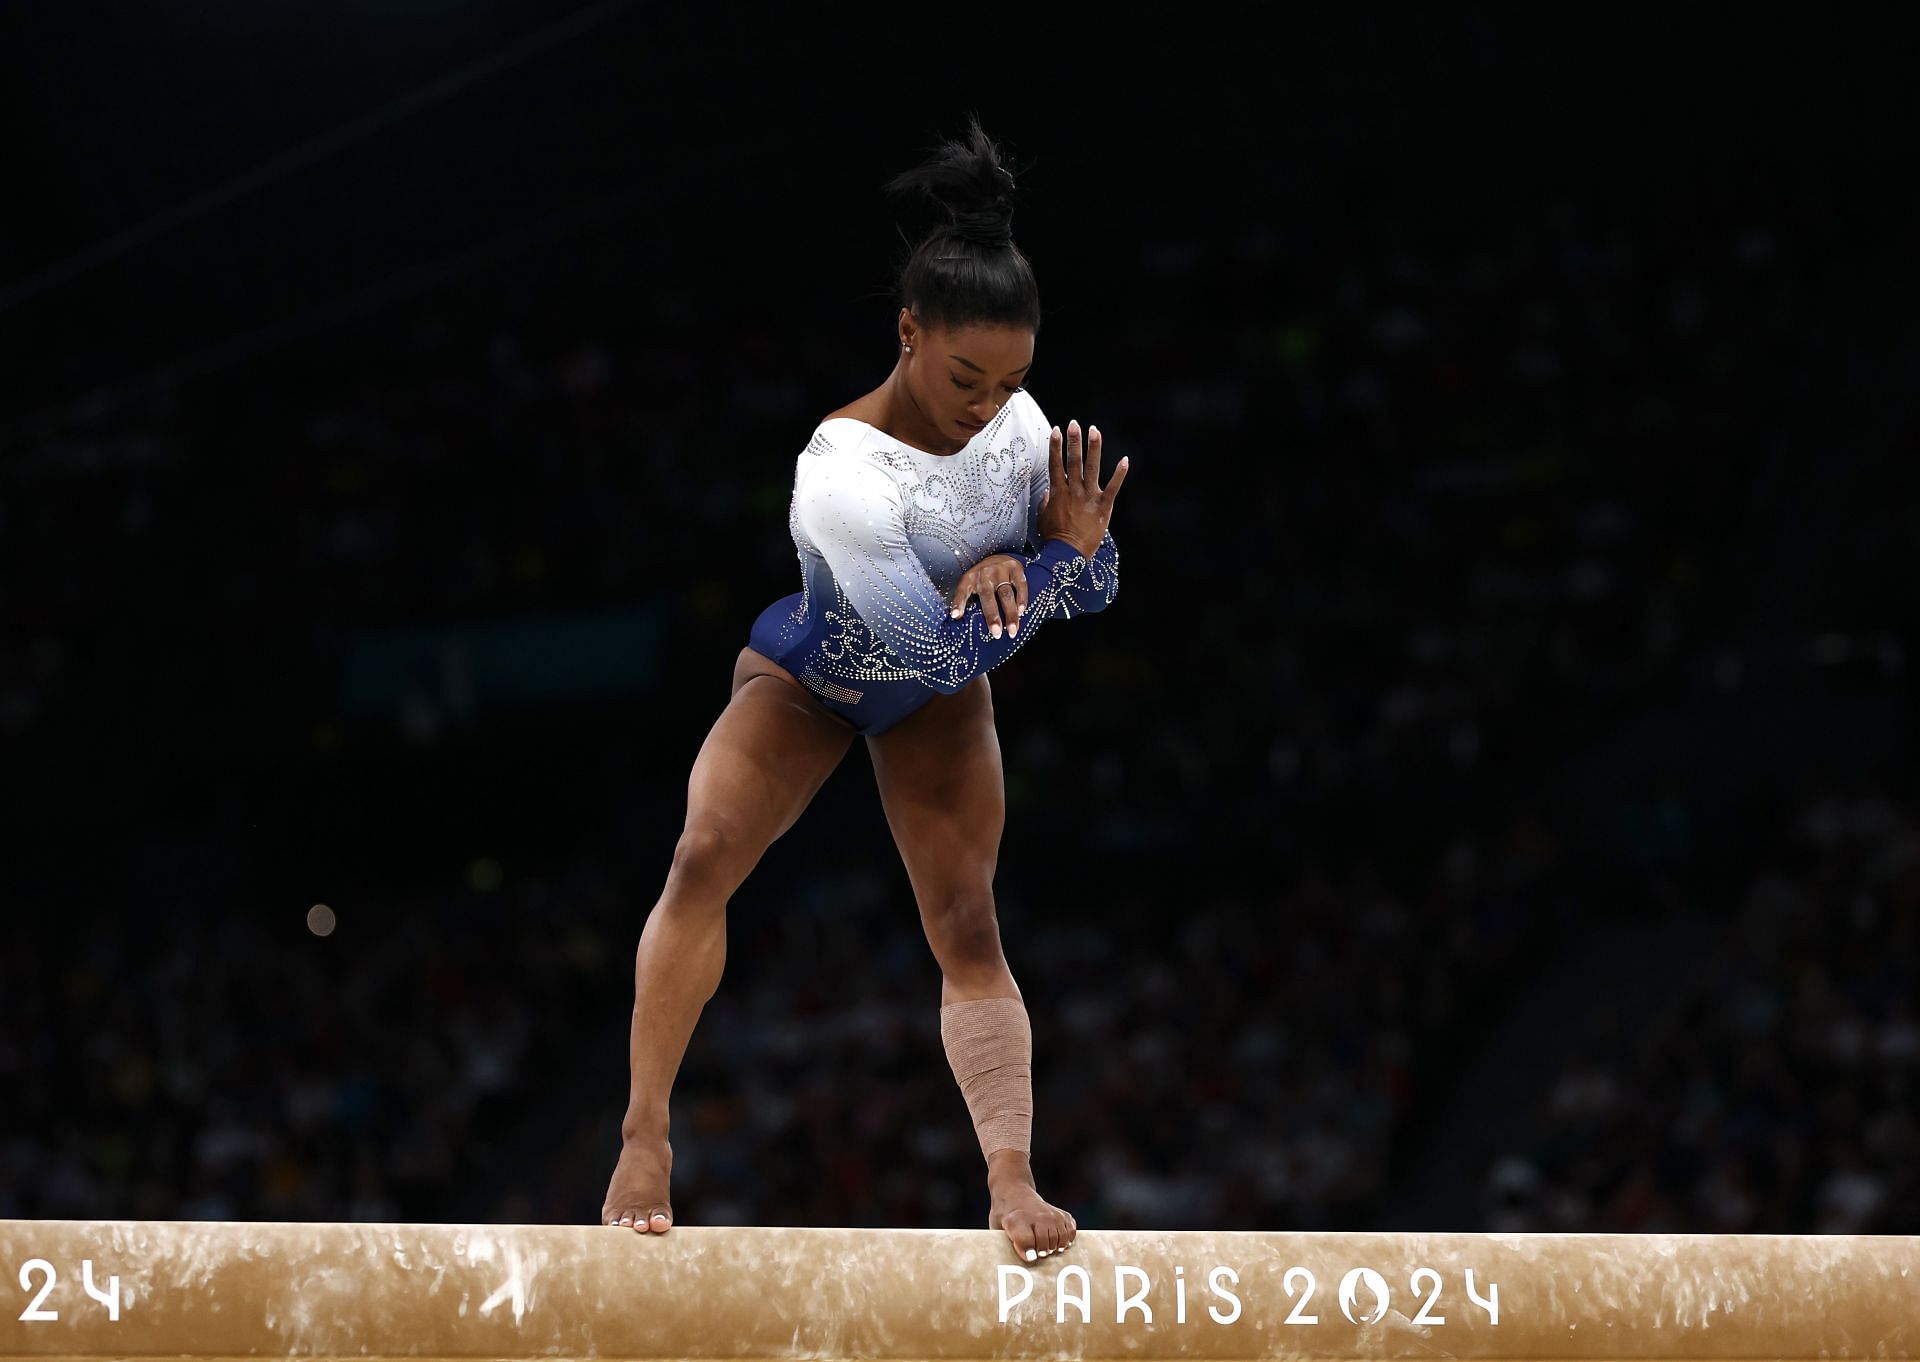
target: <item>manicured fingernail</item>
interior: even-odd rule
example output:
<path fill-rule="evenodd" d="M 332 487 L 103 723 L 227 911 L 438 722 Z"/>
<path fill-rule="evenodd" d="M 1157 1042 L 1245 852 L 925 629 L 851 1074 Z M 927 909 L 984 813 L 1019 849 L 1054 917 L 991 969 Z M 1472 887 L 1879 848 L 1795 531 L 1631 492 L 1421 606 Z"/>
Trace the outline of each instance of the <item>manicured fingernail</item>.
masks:
<path fill-rule="evenodd" d="M 1018 628 L 1017 622 L 1011 623 L 1007 626 L 1007 631 L 1010 637 L 1017 636 Z"/>
<path fill-rule="evenodd" d="M 990 628 L 991 636 L 996 639 L 1000 638 L 1002 630 L 1000 624 L 995 624 Z"/>
<path fill-rule="evenodd" d="M 958 618 L 962 613 L 959 608 L 953 608 L 950 612 L 950 616 L 953 618 Z"/>
<path fill-rule="evenodd" d="M 1035 1250 L 1030 1249 L 1025 1252 L 1025 1257 L 1026 1261 L 1031 1262 L 1036 1260 L 1038 1256 Z"/>

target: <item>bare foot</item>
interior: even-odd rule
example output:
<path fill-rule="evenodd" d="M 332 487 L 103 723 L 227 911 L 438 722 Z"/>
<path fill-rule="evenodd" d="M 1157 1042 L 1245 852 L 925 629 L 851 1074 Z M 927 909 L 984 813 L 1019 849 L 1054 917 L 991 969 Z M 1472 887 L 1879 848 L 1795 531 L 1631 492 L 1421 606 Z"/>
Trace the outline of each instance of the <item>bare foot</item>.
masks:
<path fill-rule="evenodd" d="M 612 1177 L 601 1215 L 601 1224 L 630 1227 L 639 1232 L 665 1233 L 673 1223 L 669 1195 L 672 1155 L 668 1140 L 636 1138 L 625 1141 Z"/>
<path fill-rule="evenodd" d="M 988 1227 L 1006 1231 L 1017 1256 L 1028 1262 L 1062 1251 L 1077 1238 L 1077 1223 L 1070 1214 L 1047 1203 L 1038 1193 L 1027 1156 L 1015 1150 L 997 1150 L 989 1161 L 988 1176 L 991 1204 Z"/>

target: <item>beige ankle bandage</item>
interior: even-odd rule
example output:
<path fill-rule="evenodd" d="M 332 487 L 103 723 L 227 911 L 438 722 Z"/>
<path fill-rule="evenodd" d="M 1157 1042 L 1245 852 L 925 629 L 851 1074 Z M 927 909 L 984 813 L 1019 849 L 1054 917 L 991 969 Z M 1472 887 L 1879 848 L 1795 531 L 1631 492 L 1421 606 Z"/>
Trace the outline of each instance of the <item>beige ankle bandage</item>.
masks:
<path fill-rule="evenodd" d="M 949 1004 L 940 1009 L 942 1039 L 949 1062 L 973 1120 L 984 1157 L 989 1157 L 999 1149 L 1013 1149 L 1030 1154 L 1033 1105 L 1031 1072 L 1032 1038 L 1028 1013 L 1021 998 L 996 997 Z"/>

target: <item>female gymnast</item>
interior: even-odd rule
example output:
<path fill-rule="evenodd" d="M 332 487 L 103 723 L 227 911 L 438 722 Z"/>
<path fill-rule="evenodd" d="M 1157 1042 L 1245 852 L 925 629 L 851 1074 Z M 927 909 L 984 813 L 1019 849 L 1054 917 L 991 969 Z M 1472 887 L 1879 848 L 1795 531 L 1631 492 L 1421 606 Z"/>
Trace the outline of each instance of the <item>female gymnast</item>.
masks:
<path fill-rule="evenodd" d="M 1101 432 L 1052 428 L 1020 382 L 1030 369 L 1040 317 L 1036 279 L 1010 234 L 1014 180 L 975 117 L 966 132 L 884 187 L 931 197 L 949 218 L 915 247 L 900 277 L 897 366 L 882 386 L 822 420 L 797 461 L 788 525 L 801 562 L 803 589 L 761 612 L 734 667 L 731 698 L 701 747 L 690 774 L 686 819 L 662 894 L 646 921 L 637 951 L 623 1145 L 603 1205 L 601 1223 L 660 1233 L 671 1228 L 669 1094 L 697 1019 L 722 977 L 726 903 L 772 842 L 791 826 L 859 735 L 866 737 L 887 821 L 907 869 L 926 934 L 943 975 L 940 1021 L 945 1053 L 969 1109 L 987 1167 L 990 1219 L 1027 1261 L 1065 1249 L 1078 1233 L 1074 1217 L 1041 1198 L 1030 1167 L 1032 1033 L 1022 996 L 1001 949 L 992 886 L 1005 810 L 1003 772 L 986 672 L 1032 639 L 1042 622 L 1105 608 L 1117 593 L 1117 549 L 1106 527 L 1128 460 L 1100 487 Z"/>

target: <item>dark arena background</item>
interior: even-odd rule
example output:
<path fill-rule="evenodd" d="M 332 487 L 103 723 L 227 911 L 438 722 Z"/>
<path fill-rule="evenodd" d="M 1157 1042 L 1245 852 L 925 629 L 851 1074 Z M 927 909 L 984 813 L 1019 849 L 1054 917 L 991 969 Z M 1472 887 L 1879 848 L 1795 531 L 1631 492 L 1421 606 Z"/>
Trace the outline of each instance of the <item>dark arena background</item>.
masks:
<path fill-rule="evenodd" d="M 1096 422 L 1132 472 L 1113 517 L 1123 589 L 1099 619 L 1056 629 L 991 676 L 1009 803 L 996 886 L 1004 943 L 1033 1017 L 1036 1171 L 1086 1231 L 1920 1234 L 1920 785 L 1914 731 L 1920 400 L 1911 38 L 1827 14 L 1554 12 L 1246 13 L 344 0 L 331 6 L 207 0 L 193 5 L 11 4 L 0 27 L 0 1220 L 593 1224 L 618 1150 L 635 945 L 681 831 L 688 773 L 757 612 L 800 585 L 786 519 L 796 457 L 822 416 L 882 382 L 896 359 L 894 268 L 929 221 L 879 188 L 972 113 L 1022 167 L 1013 234 L 1036 266 L 1045 314 L 1027 384 L 1054 422 Z M 981 1159 L 938 1034 L 939 978 L 859 745 L 730 903 L 727 970 L 674 1089 L 675 1207 L 683 1226 L 981 1229 Z M 4 1304 L 31 1246 L 0 1259 Z"/>

